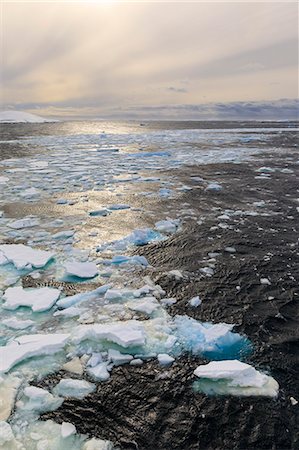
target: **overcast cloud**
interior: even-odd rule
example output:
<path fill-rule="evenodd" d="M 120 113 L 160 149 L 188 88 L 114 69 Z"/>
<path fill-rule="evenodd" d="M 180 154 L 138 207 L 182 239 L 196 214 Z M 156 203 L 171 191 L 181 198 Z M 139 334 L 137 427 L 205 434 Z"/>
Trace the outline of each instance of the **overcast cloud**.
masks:
<path fill-rule="evenodd" d="M 297 37 L 298 15 L 296 3 L 153 3 L 97 2 L 93 3 L 43 2 L 5 2 L 2 7 L 2 49 L 1 98 L 2 108 L 20 109 L 46 116 L 66 117 L 129 118 L 238 118 L 294 118 L 296 114 L 296 99 L 298 95 L 298 42 Z"/>

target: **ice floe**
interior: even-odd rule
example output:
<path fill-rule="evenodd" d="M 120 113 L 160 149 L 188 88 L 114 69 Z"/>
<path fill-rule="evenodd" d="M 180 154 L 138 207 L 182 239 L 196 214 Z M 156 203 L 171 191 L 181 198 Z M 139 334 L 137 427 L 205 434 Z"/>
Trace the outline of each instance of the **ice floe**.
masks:
<path fill-rule="evenodd" d="M 58 384 L 53 388 L 53 393 L 59 396 L 64 397 L 69 397 L 82 399 L 86 396 L 95 391 L 96 387 L 95 385 L 84 380 L 80 380 L 68 378 L 60 380 Z"/>
<path fill-rule="evenodd" d="M 273 397 L 277 396 L 279 387 L 278 383 L 272 377 L 258 371 L 253 367 L 248 364 L 235 360 L 225 360 L 221 361 L 213 361 L 205 365 L 199 366 L 194 372 L 195 376 L 201 379 L 195 383 L 196 389 L 208 394 L 232 395 L 247 396 L 266 396 Z"/>
<path fill-rule="evenodd" d="M 65 270 L 65 274 L 68 276 L 75 276 L 75 277 L 88 279 L 89 278 L 94 278 L 98 273 L 98 269 L 95 263 L 91 262 L 81 262 L 74 261 L 70 262 L 67 262 L 64 266 Z"/>
<path fill-rule="evenodd" d="M 25 289 L 21 287 L 9 287 L 5 292 L 3 296 L 5 302 L 2 306 L 6 309 L 10 310 L 14 310 L 21 306 L 29 307 L 35 312 L 40 312 L 49 310 L 56 302 L 60 295 L 61 291 L 58 289 L 48 287 L 44 287 L 35 289 Z"/>
<path fill-rule="evenodd" d="M 13 408 L 16 395 L 19 387 L 21 383 L 21 379 L 17 377 L 12 376 L 2 377 L 0 375 L 0 421 L 5 420 L 9 418 Z"/>
<path fill-rule="evenodd" d="M 62 350 L 66 344 L 69 338 L 69 334 L 37 334 L 33 335 L 27 335 L 16 338 L 11 342 L 5 346 L 0 346 L 0 372 L 7 372 L 17 364 L 29 358 L 49 355 L 54 354 Z"/>
<path fill-rule="evenodd" d="M 3 257 L 7 260 L 8 263 L 12 263 L 18 270 L 24 269 L 41 268 L 45 266 L 54 256 L 53 252 L 35 249 L 32 248 L 23 244 L 2 244 L 0 247 L 0 258 Z"/>

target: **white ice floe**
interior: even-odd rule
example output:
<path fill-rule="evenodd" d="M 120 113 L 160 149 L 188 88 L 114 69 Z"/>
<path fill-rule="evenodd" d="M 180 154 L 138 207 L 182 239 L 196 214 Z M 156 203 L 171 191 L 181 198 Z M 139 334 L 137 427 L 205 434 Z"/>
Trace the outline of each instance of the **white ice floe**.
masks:
<path fill-rule="evenodd" d="M 76 434 L 76 427 L 72 424 L 67 422 L 63 422 L 61 426 L 61 436 L 64 438 L 66 438 L 74 434 Z"/>
<path fill-rule="evenodd" d="M 0 377 L 0 420 L 7 420 L 9 417 L 13 408 L 16 395 L 19 387 L 21 383 L 21 379 L 11 376 L 7 376 L 5 377 Z"/>
<path fill-rule="evenodd" d="M 96 365 L 93 367 L 89 367 L 87 370 L 88 373 L 94 380 L 104 382 L 102 381 L 106 381 L 110 378 L 110 374 L 108 370 L 107 369 L 108 363 L 106 362 L 100 362 L 100 363 Z"/>
<path fill-rule="evenodd" d="M 44 389 L 33 386 L 27 386 L 24 390 L 22 400 L 18 402 L 18 406 L 20 410 L 25 411 L 29 411 L 38 413 L 42 413 L 46 412 L 53 411 L 59 408 L 64 400 L 58 397 L 54 397 L 51 393 Z"/>
<path fill-rule="evenodd" d="M 25 218 L 14 221 L 7 224 L 8 227 L 14 229 L 20 229 L 34 227 L 39 225 L 39 219 L 35 218 L 31 218 L 27 217 L 29 218 Z"/>
<path fill-rule="evenodd" d="M 113 450 L 114 446 L 112 442 L 110 441 L 92 438 L 92 439 L 86 442 L 83 446 L 82 450 Z"/>
<path fill-rule="evenodd" d="M 214 182 L 212 183 L 211 183 L 207 186 L 205 190 L 208 191 L 217 192 L 222 190 L 224 188 L 218 183 Z"/>
<path fill-rule="evenodd" d="M 76 357 L 69 361 L 62 366 L 62 369 L 66 371 L 80 375 L 82 375 L 84 370 L 83 367 L 82 363 L 79 357 Z"/>
<path fill-rule="evenodd" d="M 66 275 L 75 276 L 79 278 L 83 278 L 87 279 L 90 278 L 94 278 L 98 273 L 98 269 L 95 263 L 93 262 L 84 262 L 70 261 L 72 262 L 67 262 L 64 266 L 66 274 Z"/>
<path fill-rule="evenodd" d="M 167 354 L 158 354 L 157 357 L 158 360 L 160 365 L 163 366 L 170 366 L 175 360 L 174 358 Z"/>
<path fill-rule="evenodd" d="M 175 220 L 169 219 L 166 220 L 162 220 L 155 223 L 155 229 L 161 233 L 172 234 L 176 232 L 179 226 L 180 222 L 179 218 Z"/>
<path fill-rule="evenodd" d="M 53 393 L 60 396 L 65 397 L 69 397 L 82 399 L 86 396 L 95 391 L 96 387 L 95 385 L 91 383 L 84 380 L 80 380 L 68 378 L 60 380 L 58 384 L 53 388 Z"/>
<path fill-rule="evenodd" d="M 194 373 L 201 380 L 197 382 L 197 388 L 208 394 L 232 395 L 251 396 L 268 396 L 273 397 L 277 396 L 279 387 L 278 383 L 271 377 L 258 371 L 253 367 L 248 364 L 235 360 L 226 360 L 222 361 L 213 361 L 205 365 L 198 366 Z"/>
<path fill-rule="evenodd" d="M 25 450 L 25 449 L 21 444 L 16 441 L 11 427 L 6 421 L 0 421 L 0 449 L 3 450 Z"/>
<path fill-rule="evenodd" d="M 42 268 L 54 257 L 54 253 L 46 251 L 34 249 L 28 246 L 21 244 L 2 244 L 0 247 L 0 260 L 2 255 L 8 262 L 13 264 L 17 270 L 37 268 Z"/>
<path fill-rule="evenodd" d="M 189 300 L 189 302 L 190 306 L 195 307 L 197 307 L 201 305 L 202 301 L 199 297 L 200 296 L 197 296 Z"/>
<path fill-rule="evenodd" d="M 36 334 L 32 335 L 26 335 L 16 338 L 6 346 L 0 346 L 0 372 L 7 372 L 17 364 L 29 358 L 51 355 L 57 353 L 63 349 L 69 338 L 69 334 Z"/>
<path fill-rule="evenodd" d="M 45 287 L 34 289 L 31 288 L 25 289 L 21 287 L 9 287 L 5 292 L 3 296 L 5 302 L 2 306 L 6 309 L 10 310 L 14 310 L 21 306 L 25 306 L 31 308 L 33 312 L 40 312 L 49 310 L 56 302 L 60 295 L 61 291 L 58 289 L 47 287 Z"/>
<path fill-rule="evenodd" d="M 149 315 L 150 315 L 160 307 L 158 306 L 160 306 L 155 297 L 145 297 L 143 300 L 133 301 L 127 303 L 127 305 L 131 310 L 143 313 Z"/>
<path fill-rule="evenodd" d="M 264 285 L 271 285 L 271 283 L 269 279 L 267 278 L 261 278 L 260 281 L 261 284 Z"/>
<path fill-rule="evenodd" d="M 121 353 L 117 350 L 113 349 L 109 349 L 108 354 L 108 360 L 112 362 L 114 364 L 113 365 L 117 366 L 129 363 L 132 359 L 133 361 L 133 356 L 129 354 L 123 354 Z"/>
<path fill-rule="evenodd" d="M 96 340 L 94 341 L 105 340 L 115 343 L 122 347 L 126 348 L 130 346 L 137 346 L 144 345 L 145 341 L 145 335 L 143 323 L 135 320 L 129 320 L 131 321 L 113 322 L 106 324 L 82 325 L 75 329 L 73 335 L 73 342 L 78 343 L 85 340 Z"/>
<path fill-rule="evenodd" d="M 68 296 L 59 300 L 58 299 L 57 306 L 60 308 L 66 309 L 74 306 L 86 301 L 92 300 L 102 296 L 106 293 L 111 286 L 109 285 L 104 285 L 94 290 L 73 295 L 74 296 Z"/>

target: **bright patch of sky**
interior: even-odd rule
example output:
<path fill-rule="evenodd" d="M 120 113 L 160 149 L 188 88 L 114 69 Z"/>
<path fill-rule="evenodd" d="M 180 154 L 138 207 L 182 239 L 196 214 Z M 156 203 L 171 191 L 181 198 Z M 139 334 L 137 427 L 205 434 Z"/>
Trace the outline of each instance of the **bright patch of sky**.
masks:
<path fill-rule="evenodd" d="M 18 109 L 46 116 L 64 117 L 127 118 L 214 118 L 226 114 L 227 118 L 240 114 L 240 109 L 251 117 L 270 117 L 276 109 L 280 118 L 295 116 L 298 91 L 298 5 L 292 2 L 143 2 L 106 1 L 88 2 L 19 2 L 7 1 L 2 3 L 2 36 L 1 109 Z"/>

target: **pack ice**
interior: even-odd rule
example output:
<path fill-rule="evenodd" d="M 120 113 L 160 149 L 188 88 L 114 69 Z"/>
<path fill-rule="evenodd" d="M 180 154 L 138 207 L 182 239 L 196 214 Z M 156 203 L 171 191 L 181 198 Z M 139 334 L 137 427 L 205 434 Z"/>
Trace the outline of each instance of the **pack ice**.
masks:
<path fill-rule="evenodd" d="M 55 303 L 58 299 L 60 295 L 60 290 L 53 288 L 46 287 L 34 289 L 24 289 L 21 287 L 9 287 L 5 292 L 3 296 L 5 302 L 2 306 L 6 309 L 10 310 L 14 310 L 21 306 L 25 306 L 31 308 L 33 312 L 40 312 L 49 310 Z"/>

